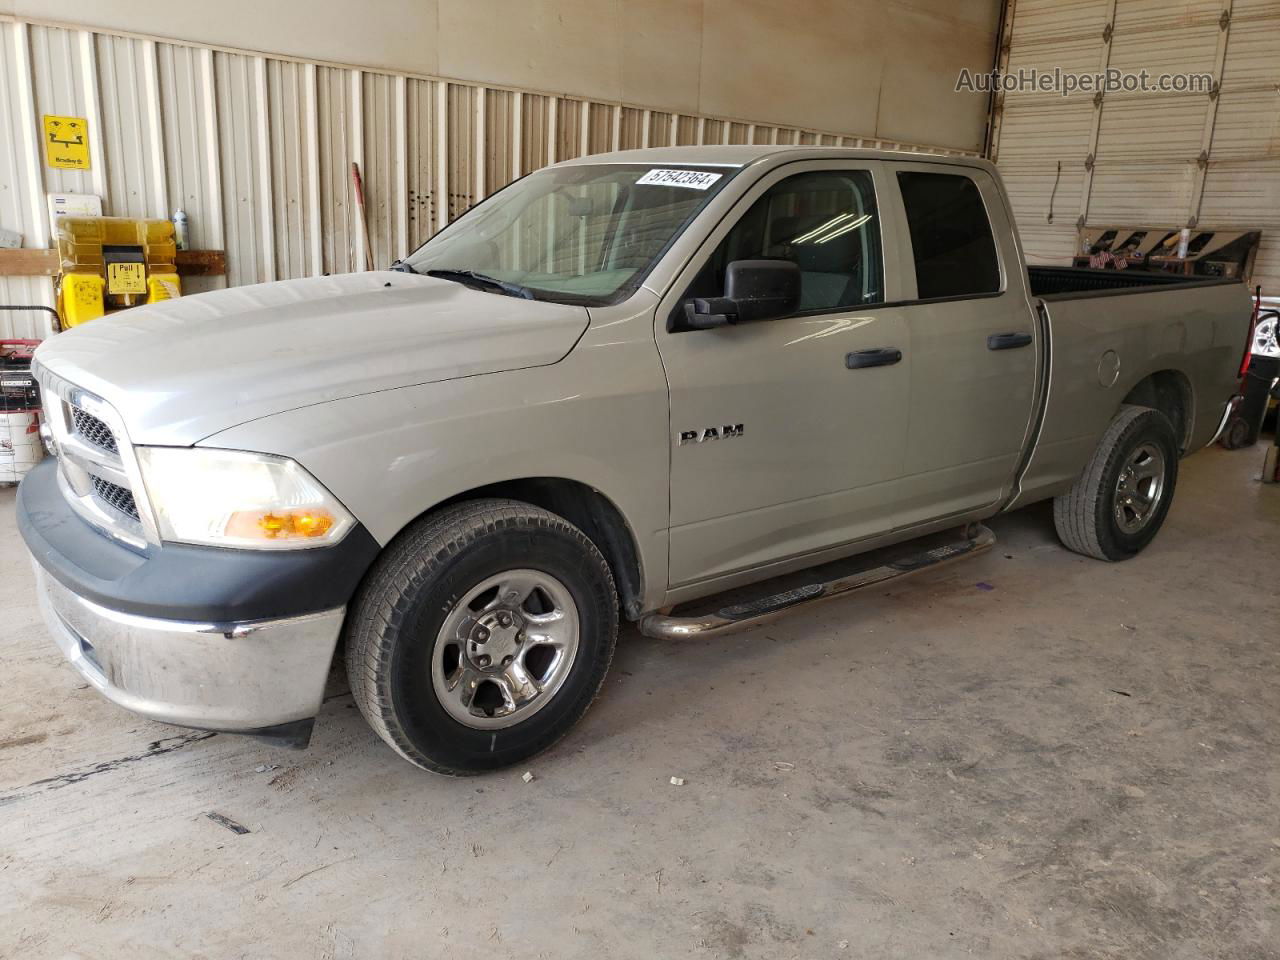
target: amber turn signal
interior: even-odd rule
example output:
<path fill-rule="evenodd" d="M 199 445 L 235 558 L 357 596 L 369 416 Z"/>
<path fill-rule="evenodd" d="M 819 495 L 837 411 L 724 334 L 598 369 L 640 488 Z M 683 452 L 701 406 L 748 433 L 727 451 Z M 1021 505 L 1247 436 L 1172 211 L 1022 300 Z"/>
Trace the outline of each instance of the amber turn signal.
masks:
<path fill-rule="evenodd" d="M 325 510 L 312 508 L 269 512 L 247 511 L 236 512 L 229 518 L 226 528 L 227 535 L 241 538 L 263 540 L 303 540 L 323 538 L 334 527 L 335 517 Z"/>
<path fill-rule="evenodd" d="M 334 524 L 334 518 L 325 511 L 292 511 L 283 514 L 267 513 L 258 520 L 258 524 L 266 537 L 273 539 L 283 537 L 315 538 L 324 536 Z"/>

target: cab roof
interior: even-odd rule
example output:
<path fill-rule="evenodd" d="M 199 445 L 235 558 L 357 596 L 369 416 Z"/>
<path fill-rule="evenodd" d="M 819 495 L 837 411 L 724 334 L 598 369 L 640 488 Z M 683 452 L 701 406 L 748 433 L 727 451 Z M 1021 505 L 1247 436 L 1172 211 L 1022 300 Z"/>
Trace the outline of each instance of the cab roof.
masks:
<path fill-rule="evenodd" d="M 988 161 L 975 157 L 923 151 L 895 150 L 813 145 L 733 145 L 721 145 L 652 147 L 593 154 L 561 162 L 556 166 L 623 163 L 720 166 L 739 168 L 758 163 L 770 165 L 793 160 L 842 158 L 925 162 L 937 162 L 990 169 L 992 165 Z"/>

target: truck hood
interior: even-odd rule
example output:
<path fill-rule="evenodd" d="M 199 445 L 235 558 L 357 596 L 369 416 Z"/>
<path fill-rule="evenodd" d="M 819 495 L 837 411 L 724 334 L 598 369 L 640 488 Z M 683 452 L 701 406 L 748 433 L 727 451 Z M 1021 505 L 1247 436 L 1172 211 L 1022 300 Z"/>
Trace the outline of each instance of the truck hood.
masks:
<path fill-rule="evenodd" d="M 188 445 L 238 424 L 291 409 L 388 389 L 554 363 L 570 351 L 588 325 L 587 309 L 490 293 L 449 281 L 397 272 L 371 272 L 270 283 L 227 289 L 139 307 L 93 321 L 50 339 L 37 350 L 36 359 L 47 370 L 102 397 L 121 414 L 135 444 Z"/>

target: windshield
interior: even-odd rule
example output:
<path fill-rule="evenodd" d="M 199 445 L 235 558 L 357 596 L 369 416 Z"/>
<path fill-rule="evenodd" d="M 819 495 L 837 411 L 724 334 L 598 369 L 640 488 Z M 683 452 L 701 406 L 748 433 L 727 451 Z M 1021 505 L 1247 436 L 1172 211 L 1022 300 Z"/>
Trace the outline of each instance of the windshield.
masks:
<path fill-rule="evenodd" d="M 460 217 L 406 259 L 407 268 L 511 295 L 592 306 L 618 303 L 636 289 L 674 239 L 735 171 L 727 168 L 641 164 L 599 164 L 548 168 L 514 182 Z"/>

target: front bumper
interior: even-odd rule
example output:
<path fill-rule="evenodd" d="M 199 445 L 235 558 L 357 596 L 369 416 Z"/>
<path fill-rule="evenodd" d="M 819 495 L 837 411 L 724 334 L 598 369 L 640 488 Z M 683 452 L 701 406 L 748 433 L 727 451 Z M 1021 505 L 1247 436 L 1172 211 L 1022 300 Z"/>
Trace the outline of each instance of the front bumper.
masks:
<path fill-rule="evenodd" d="M 181 725 L 263 736 L 294 745 L 305 744 L 320 703 L 347 607 L 379 547 L 359 524 L 336 546 L 294 551 L 245 551 L 177 544 L 133 550 L 100 534 L 73 511 L 58 489 L 56 460 L 38 464 L 24 479 L 17 496 L 17 525 L 34 560 L 40 605 L 59 647 L 88 681 L 111 700 L 146 717 Z"/>
<path fill-rule="evenodd" d="M 311 721 L 319 711 L 328 671 L 343 622 L 345 608 L 290 618 L 234 624 L 218 624 L 158 619 L 114 611 L 80 597 L 54 579 L 38 563 L 34 565 L 41 610 L 59 648 L 89 683 L 116 704 L 154 720 L 187 726 L 304 741 Z"/>

